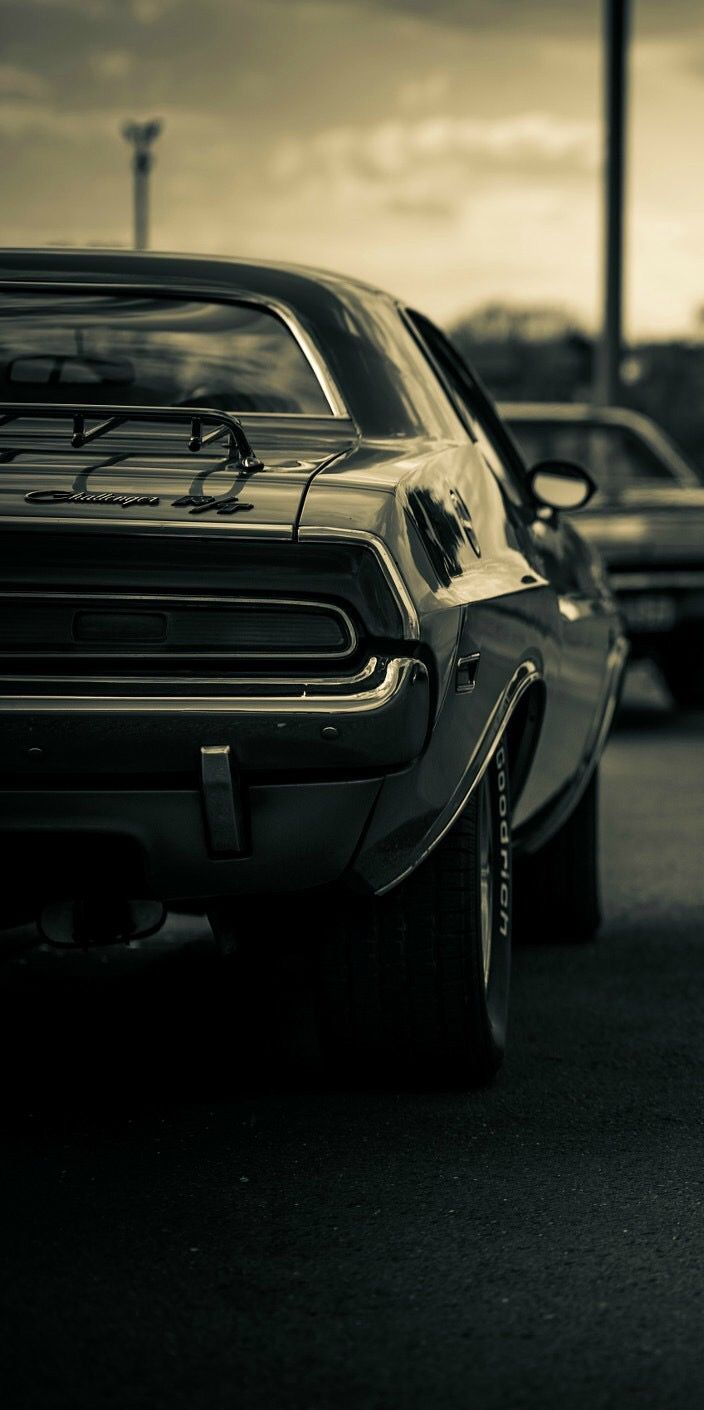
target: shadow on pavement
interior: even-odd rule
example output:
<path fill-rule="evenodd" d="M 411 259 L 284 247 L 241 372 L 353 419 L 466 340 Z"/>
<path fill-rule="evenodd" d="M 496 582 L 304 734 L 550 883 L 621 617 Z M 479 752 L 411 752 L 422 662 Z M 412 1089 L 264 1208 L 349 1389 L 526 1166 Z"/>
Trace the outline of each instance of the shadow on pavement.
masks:
<path fill-rule="evenodd" d="M 14 1410 L 264 1410 L 280 1405 L 303 1410 L 422 1410 L 486 1409 L 687 1410 L 701 1400 L 702 1140 L 704 1125 L 704 876 L 700 861 L 703 766 L 698 723 L 678 731 L 667 713 L 660 737 L 617 732 L 605 760 L 602 800 L 607 921 L 597 945 L 540 947 L 516 954 L 509 1057 L 494 1088 L 473 1094 L 342 1088 L 330 1081 L 316 1046 L 306 953 L 287 946 L 293 920 L 272 939 L 261 919 L 261 964 L 240 980 L 192 917 L 136 951 L 98 951 L 82 956 L 21 948 L 31 937 L 15 934 L 0 986 L 0 1029 L 6 1102 L 0 1309 L 10 1353 L 4 1403 Z"/>
<path fill-rule="evenodd" d="M 704 728 L 704 712 L 685 712 L 676 708 L 662 677 L 656 666 L 651 661 L 638 661 L 628 668 L 625 681 L 622 700 L 614 723 L 615 734 L 631 731 L 645 733 L 696 731 L 698 727 Z"/>
<path fill-rule="evenodd" d="M 98 1120 L 108 1107 L 230 1098 L 247 1089 L 283 1088 L 324 1081 L 314 1022 L 310 956 L 304 949 L 264 937 L 252 960 L 220 955 L 204 919 L 179 916 L 170 919 L 159 938 L 137 946 L 98 947 L 93 950 L 56 949 L 37 943 L 34 930 L 5 932 L 0 967 L 0 1057 L 12 1080 L 6 1084 L 6 1100 L 15 1111 L 31 1106 L 35 1110 L 80 1109 L 85 1117 L 93 1110 Z"/>

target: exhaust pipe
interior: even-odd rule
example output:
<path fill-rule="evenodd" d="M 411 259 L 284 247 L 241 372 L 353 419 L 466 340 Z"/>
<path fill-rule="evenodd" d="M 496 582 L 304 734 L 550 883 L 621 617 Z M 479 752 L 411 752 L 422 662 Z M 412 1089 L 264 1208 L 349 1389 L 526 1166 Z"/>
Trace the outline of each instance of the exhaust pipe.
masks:
<path fill-rule="evenodd" d="M 120 898 L 92 898 L 60 900 L 47 903 L 42 910 L 39 920 L 39 930 L 43 939 L 50 944 L 61 947 L 74 947 L 84 949 L 100 946 L 127 943 L 154 935 L 161 929 L 166 919 L 167 911 L 163 902 L 151 900 L 124 900 Z"/>

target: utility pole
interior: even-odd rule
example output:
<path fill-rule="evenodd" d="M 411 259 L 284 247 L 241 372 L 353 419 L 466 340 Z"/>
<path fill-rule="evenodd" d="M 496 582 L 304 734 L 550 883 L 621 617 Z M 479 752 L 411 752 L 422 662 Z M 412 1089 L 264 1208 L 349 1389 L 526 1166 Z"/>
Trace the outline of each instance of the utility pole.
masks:
<path fill-rule="evenodd" d="M 624 188 L 628 23 L 629 0 L 603 0 L 604 33 L 604 212 L 603 317 L 596 367 L 595 400 L 601 404 L 618 403 L 620 396 L 620 367 L 622 344 L 624 227 Z"/>
<path fill-rule="evenodd" d="M 132 168 L 133 174 L 133 247 L 138 250 L 147 250 L 149 242 L 149 178 L 153 162 L 152 147 L 162 131 L 161 120 L 155 119 L 143 123 L 131 122 L 125 124 L 122 129 L 122 135 L 133 148 Z"/>

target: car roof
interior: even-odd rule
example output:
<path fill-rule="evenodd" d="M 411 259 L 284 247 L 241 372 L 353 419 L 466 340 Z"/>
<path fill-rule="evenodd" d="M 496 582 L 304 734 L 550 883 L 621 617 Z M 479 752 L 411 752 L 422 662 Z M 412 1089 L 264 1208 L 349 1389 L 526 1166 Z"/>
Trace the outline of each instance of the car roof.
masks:
<path fill-rule="evenodd" d="M 570 423 L 591 423 L 627 426 L 635 430 L 656 426 L 651 418 L 642 413 L 624 407 L 612 405 L 600 405 L 583 402 L 568 403 L 558 402 L 529 402 L 501 402 L 500 407 L 501 413 L 507 420 L 527 420 L 554 421 Z"/>
<path fill-rule="evenodd" d="M 584 403 L 530 402 L 502 402 L 499 406 L 500 415 L 513 426 L 521 422 L 553 422 L 558 424 L 615 426 L 630 430 L 642 439 L 667 466 L 677 479 L 688 485 L 701 484 L 699 476 L 678 447 L 654 420 L 645 414 L 625 407 Z"/>
<path fill-rule="evenodd" d="M 330 380 L 363 435 L 384 437 L 427 433 L 420 413 L 413 413 L 388 346 L 388 312 L 394 314 L 396 305 L 391 296 L 353 278 L 286 263 L 223 257 L 97 249 L 48 248 L 0 250 L 0 281 L 105 288 L 133 288 L 151 295 L 184 293 L 201 298 L 256 299 L 292 319 L 324 364 Z M 398 319 L 396 358 L 410 357 L 416 348 Z"/>
<path fill-rule="evenodd" d="M 188 281 L 222 288 L 223 292 L 247 291 L 254 294 L 266 289 L 274 297 L 274 285 L 281 297 L 287 288 L 291 297 L 323 289 L 343 299 L 345 295 L 390 298 L 388 294 L 359 279 L 314 267 L 279 261 L 254 260 L 242 257 L 135 251 L 122 249 L 92 248 L 35 247 L 31 248 L 5 248 L 0 251 L 0 278 L 55 279 L 62 281 L 103 279 L 107 282 L 133 281 L 163 283 L 165 288 Z"/>

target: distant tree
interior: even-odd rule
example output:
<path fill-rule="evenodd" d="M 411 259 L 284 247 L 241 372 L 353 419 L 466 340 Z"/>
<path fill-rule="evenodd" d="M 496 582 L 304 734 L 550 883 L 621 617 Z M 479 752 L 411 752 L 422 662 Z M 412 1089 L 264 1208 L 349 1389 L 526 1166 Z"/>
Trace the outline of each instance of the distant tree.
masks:
<path fill-rule="evenodd" d="M 485 304 L 458 321 L 451 332 L 459 347 L 474 364 L 494 395 L 502 400 L 577 400 L 588 397 L 592 378 L 593 344 L 572 315 L 560 307 L 548 305 L 514 306 L 496 302 Z"/>
<path fill-rule="evenodd" d="M 517 306 L 491 301 L 482 305 L 459 321 L 455 330 L 457 334 L 466 330 L 468 335 L 479 341 L 511 340 L 536 341 L 557 340 L 579 331 L 579 324 L 567 310 L 551 305 L 535 305 Z"/>
<path fill-rule="evenodd" d="M 666 342 L 650 342 L 636 345 L 631 351 L 631 358 L 637 361 L 637 373 L 624 387 L 622 399 L 625 405 L 648 414 L 677 441 L 700 473 L 704 476 L 704 346 L 689 341 L 674 340 Z"/>
<path fill-rule="evenodd" d="M 551 305 L 514 306 L 496 301 L 485 304 L 459 320 L 450 332 L 460 349 L 474 366 L 498 401 L 591 401 L 593 394 L 594 343 L 567 309 Z M 695 315 L 695 336 L 690 340 L 651 341 L 634 344 L 624 353 L 622 403 L 649 415 L 677 441 L 704 479 L 704 304 Z"/>

